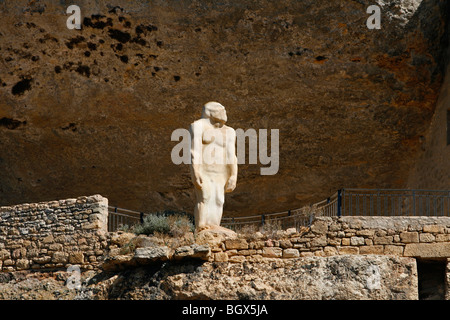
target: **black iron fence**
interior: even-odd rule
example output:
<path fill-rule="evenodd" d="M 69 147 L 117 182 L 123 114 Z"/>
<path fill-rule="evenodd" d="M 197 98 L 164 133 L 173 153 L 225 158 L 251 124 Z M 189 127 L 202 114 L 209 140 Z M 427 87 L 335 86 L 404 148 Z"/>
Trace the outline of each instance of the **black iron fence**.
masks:
<path fill-rule="evenodd" d="M 132 226 L 143 221 L 144 213 L 126 209 L 116 207 L 108 206 L 108 231 L 112 232 L 117 230 L 123 226 Z"/>
<path fill-rule="evenodd" d="M 353 215 L 370 216 L 450 216 L 450 191 L 434 190 L 418 190 L 396 189 L 344 189 L 338 191 L 341 205 L 338 215 L 355 216 Z"/>
<path fill-rule="evenodd" d="M 236 231 L 243 228 L 252 228 L 255 230 L 272 228 L 273 229 L 286 229 L 292 227 L 299 228 L 302 226 L 307 226 L 311 224 L 313 217 L 310 208 L 305 207 L 297 209 L 274 213 L 241 217 L 226 217 L 222 218 L 221 225 Z"/>
<path fill-rule="evenodd" d="M 330 197 L 313 205 L 281 212 L 241 217 L 223 217 L 221 225 L 228 228 L 236 230 L 244 228 L 251 228 L 255 230 L 266 229 L 286 229 L 292 227 L 299 228 L 303 226 L 310 226 L 315 216 L 450 216 L 450 191 L 436 190 L 381 189 L 340 189 Z M 115 231 L 122 225 L 130 226 L 143 221 L 145 213 L 116 207 L 109 206 L 108 231 Z"/>

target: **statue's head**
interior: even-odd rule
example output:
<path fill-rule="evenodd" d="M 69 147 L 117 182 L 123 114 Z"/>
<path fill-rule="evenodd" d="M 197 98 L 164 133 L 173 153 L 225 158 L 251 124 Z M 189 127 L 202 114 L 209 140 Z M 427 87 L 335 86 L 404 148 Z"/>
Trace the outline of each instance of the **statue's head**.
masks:
<path fill-rule="evenodd" d="M 217 102 L 209 102 L 204 105 L 202 113 L 202 118 L 207 118 L 212 120 L 215 122 L 219 122 L 224 124 L 227 120 L 227 118 L 226 111 L 224 106 Z"/>

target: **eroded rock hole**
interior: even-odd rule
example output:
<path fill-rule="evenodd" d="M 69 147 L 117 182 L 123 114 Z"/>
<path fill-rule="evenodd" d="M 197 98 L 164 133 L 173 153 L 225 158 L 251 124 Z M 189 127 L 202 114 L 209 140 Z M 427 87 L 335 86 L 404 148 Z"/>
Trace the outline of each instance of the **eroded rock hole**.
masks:
<path fill-rule="evenodd" d="M 115 29 L 110 29 L 109 32 L 109 36 L 114 39 L 122 43 L 125 43 L 131 40 L 131 36 L 129 33 L 123 32 L 119 30 Z"/>
<path fill-rule="evenodd" d="M 4 117 L 0 119 L 0 127 L 4 127 L 10 130 L 13 130 L 17 128 L 22 125 L 26 125 L 26 121 L 21 121 L 14 119 Z"/>
<path fill-rule="evenodd" d="M 15 95 L 20 95 L 24 94 L 25 91 L 30 90 L 31 90 L 31 83 L 32 79 L 30 78 L 24 78 L 13 86 L 12 89 L 12 94 Z"/>
<path fill-rule="evenodd" d="M 87 77 L 91 76 L 90 75 L 90 68 L 88 66 L 84 65 L 79 65 L 76 69 L 75 71 L 82 75 L 86 76 Z"/>
<path fill-rule="evenodd" d="M 122 62 L 124 63 L 128 63 L 128 57 L 129 56 L 123 55 L 119 57 Z"/>
<path fill-rule="evenodd" d="M 108 26 L 112 26 L 113 25 L 112 20 L 111 18 L 107 18 L 106 21 L 101 20 L 107 17 L 100 15 L 91 15 L 91 18 L 85 17 L 83 20 L 83 25 L 87 27 L 91 27 L 97 29 L 103 29 Z"/>
<path fill-rule="evenodd" d="M 95 43 L 89 42 L 88 41 L 87 45 L 90 51 L 91 50 L 93 51 L 97 49 L 97 45 Z"/>
<path fill-rule="evenodd" d="M 151 31 L 156 31 L 158 30 L 157 26 L 151 25 L 152 24 L 146 25 L 141 24 L 137 26 L 136 26 L 135 30 L 136 34 L 141 34 L 145 32 L 143 31 L 153 32 Z"/>
<path fill-rule="evenodd" d="M 66 42 L 66 46 L 70 49 L 73 49 L 75 45 L 76 45 L 86 40 L 85 39 L 83 36 L 78 36 L 73 38 L 68 42 Z"/>
<path fill-rule="evenodd" d="M 70 130 L 74 132 L 77 130 L 76 124 L 74 123 L 70 123 L 66 126 L 61 128 L 63 131 Z"/>

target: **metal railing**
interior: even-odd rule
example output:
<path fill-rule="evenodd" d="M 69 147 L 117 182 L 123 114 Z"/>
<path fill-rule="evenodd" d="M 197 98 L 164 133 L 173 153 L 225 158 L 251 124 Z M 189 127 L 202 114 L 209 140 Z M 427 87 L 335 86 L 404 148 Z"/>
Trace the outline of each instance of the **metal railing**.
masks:
<path fill-rule="evenodd" d="M 221 225 L 234 230 L 246 227 L 258 229 L 279 228 L 286 229 L 292 227 L 299 228 L 303 226 L 310 226 L 315 216 L 423 216 L 450 216 L 450 191 L 436 190 L 381 189 L 340 189 L 330 197 L 313 205 L 281 212 L 239 217 L 223 217 Z M 146 213 L 110 206 L 109 208 L 108 231 L 115 231 L 122 225 L 132 225 L 142 222 Z"/>
<path fill-rule="evenodd" d="M 313 215 L 309 207 L 305 207 L 297 209 L 274 213 L 241 217 L 226 217 L 222 218 L 221 225 L 228 228 L 235 230 L 239 229 L 245 226 L 250 227 L 254 227 L 255 229 L 279 228 L 285 229 L 293 227 L 298 228 L 302 226 L 307 226 L 311 224 L 313 219 Z"/>
<path fill-rule="evenodd" d="M 309 227 L 314 219 L 315 216 L 333 216 L 338 214 L 338 192 L 337 192 L 325 200 L 321 201 L 310 206 L 306 206 L 291 210 L 281 212 L 258 215 L 243 217 L 226 217 L 222 218 L 222 225 L 231 229 L 238 229 L 250 225 L 257 229 L 267 229 L 272 228 L 285 229 L 293 227 L 297 229 L 301 227 Z"/>
<path fill-rule="evenodd" d="M 340 215 L 353 216 L 357 215 L 366 216 L 450 216 L 450 191 L 438 190 L 419 190 L 397 189 L 343 189 L 339 191 L 342 204 Z"/>
<path fill-rule="evenodd" d="M 135 224 L 143 222 L 144 213 L 126 209 L 110 206 L 108 208 L 108 231 L 110 232 L 115 231 L 121 227 L 126 225 L 131 226 Z"/>

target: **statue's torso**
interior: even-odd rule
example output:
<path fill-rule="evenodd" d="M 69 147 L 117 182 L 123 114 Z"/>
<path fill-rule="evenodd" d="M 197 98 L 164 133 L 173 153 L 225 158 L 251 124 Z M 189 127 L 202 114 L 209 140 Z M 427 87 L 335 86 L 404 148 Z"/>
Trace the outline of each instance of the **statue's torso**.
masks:
<path fill-rule="evenodd" d="M 207 172 L 219 174 L 223 174 L 227 175 L 228 171 L 227 160 L 226 156 L 227 154 L 227 135 L 231 135 L 232 128 L 225 125 L 220 127 L 216 127 L 209 122 L 209 120 L 197 123 L 202 129 L 202 151 L 202 164 L 201 168 L 203 172 Z M 204 159 L 205 154 L 210 154 L 215 161 L 215 163 L 207 163 Z"/>

